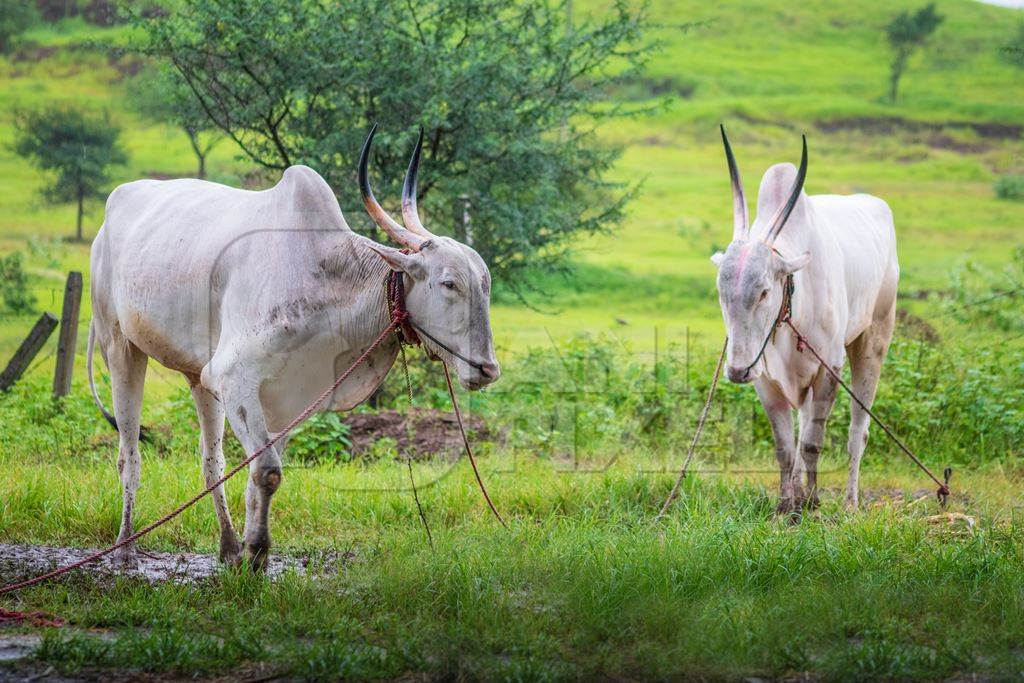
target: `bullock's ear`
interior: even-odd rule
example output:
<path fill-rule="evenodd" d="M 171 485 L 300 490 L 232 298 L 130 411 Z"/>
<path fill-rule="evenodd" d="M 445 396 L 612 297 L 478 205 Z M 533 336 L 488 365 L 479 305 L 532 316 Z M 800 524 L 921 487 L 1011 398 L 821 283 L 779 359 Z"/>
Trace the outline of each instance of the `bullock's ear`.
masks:
<path fill-rule="evenodd" d="M 371 245 L 370 248 L 393 270 L 403 272 L 415 278 L 421 276 L 424 272 L 420 257 L 416 254 L 404 254 L 399 250 L 381 245 Z"/>
<path fill-rule="evenodd" d="M 713 264 L 717 267 L 720 268 L 725 256 L 725 254 L 719 251 L 712 255 L 710 259 Z"/>
<path fill-rule="evenodd" d="M 779 257 L 779 261 L 781 262 L 781 269 L 784 274 L 791 274 L 805 267 L 810 261 L 811 257 L 811 253 L 808 251 L 801 255 L 790 259 Z"/>

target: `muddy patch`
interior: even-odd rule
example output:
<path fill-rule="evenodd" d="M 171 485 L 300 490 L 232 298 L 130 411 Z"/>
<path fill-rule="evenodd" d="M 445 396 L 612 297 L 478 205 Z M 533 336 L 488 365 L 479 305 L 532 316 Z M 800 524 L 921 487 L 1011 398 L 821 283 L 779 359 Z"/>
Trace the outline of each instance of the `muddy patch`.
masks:
<path fill-rule="evenodd" d="M 165 582 L 192 583 L 210 579 L 224 570 L 214 555 L 144 551 L 139 553 L 135 563 L 126 564 L 109 555 L 73 571 L 72 574 L 86 574 L 101 578 L 124 577 L 137 578 L 152 584 Z M 75 548 L 19 544 L 0 544 L 0 585 L 30 578 L 56 568 L 76 562 L 93 553 L 98 549 Z M 293 571 L 299 574 L 308 574 L 314 567 L 318 574 L 335 573 L 349 559 L 348 554 L 322 554 L 310 557 L 271 555 L 267 576 L 274 577 Z"/>
<path fill-rule="evenodd" d="M 19 660 L 28 657 L 38 646 L 42 639 L 40 635 L 32 633 L 6 633 L 0 632 L 0 664 Z"/>
<path fill-rule="evenodd" d="M 418 459 L 441 457 L 456 459 L 461 455 L 463 446 L 457 423 L 453 414 L 431 409 L 425 409 L 405 413 L 392 410 L 384 410 L 373 413 L 353 413 L 345 415 L 343 421 L 349 428 L 352 456 L 359 457 L 372 455 L 374 446 L 382 437 L 393 440 L 399 457 Z M 467 434 L 472 441 L 493 441 L 501 435 L 491 430 L 480 416 L 465 413 L 463 417 Z"/>

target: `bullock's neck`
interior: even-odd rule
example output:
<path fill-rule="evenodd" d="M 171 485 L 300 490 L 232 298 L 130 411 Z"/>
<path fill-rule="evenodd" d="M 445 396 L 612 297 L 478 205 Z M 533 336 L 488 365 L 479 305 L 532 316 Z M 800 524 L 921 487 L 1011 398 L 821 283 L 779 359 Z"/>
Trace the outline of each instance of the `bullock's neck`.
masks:
<path fill-rule="evenodd" d="M 815 228 L 812 214 L 808 206 L 808 221 L 794 224 L 787 224 L 774 245 L 777 251 L 789 260 L 810 251 L 811 259 L 807 266 L 794 273 L 794 293 L 792 305 L 793 320 L 798 324 L 814 318 L 815 304 L 830 300 L 830 293 L 826 289 L 831 281 L 826 275 L 829 252 L 823 240 L 821 232 Z"/>
<path fill-rule="evenodd" d="M 326 261 L 328 268 L 336 269 L 341 289 L 337 293 L 341 298 L 339 339 L 346 349 L 364 349 L 373 343 L 390 322 L 385 287 L 385 279 L 390 269 L 370 247 L 374 242 L 362 236 L 353 235 L 353 239 L 337 244 Z M 368 362 L 386 374 L 395 361 L 398 351 L 397 337 L 389 335 L 369 357 Z"/>

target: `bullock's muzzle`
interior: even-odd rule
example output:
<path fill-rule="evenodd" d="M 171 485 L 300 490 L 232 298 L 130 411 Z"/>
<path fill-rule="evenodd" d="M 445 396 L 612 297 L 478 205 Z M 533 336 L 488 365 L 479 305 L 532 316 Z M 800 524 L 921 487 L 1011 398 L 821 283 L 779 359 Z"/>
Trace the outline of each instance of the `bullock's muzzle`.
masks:
<path fill-rule="evenodd" d="M 730 382 L 737 384 L 745 384 L 755 379 L 757 372 L 753 369 L 749 369 L 745 366 L 738 367 L 734 366 L 729 366 L 727 369 L 727 376 Z"/>
<path fill-rule="evenodd" d="M 471 376 L 467 377 L 460 376 L 460 382 L 464 388 L 473 391 L 478 390 L 496 381 L 501 376 L 500 366 L 496 363 L 486 362 L 481 364 L 478 368 L 473 368 Z"/>

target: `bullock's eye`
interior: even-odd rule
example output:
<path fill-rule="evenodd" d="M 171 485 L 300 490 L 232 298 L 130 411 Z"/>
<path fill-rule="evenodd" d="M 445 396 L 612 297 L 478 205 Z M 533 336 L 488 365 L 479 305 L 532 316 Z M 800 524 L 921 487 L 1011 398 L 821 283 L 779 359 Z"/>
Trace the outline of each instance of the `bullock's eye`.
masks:
<path fill-rule="evenodd" d="M 764 289 L 760 295 L 759 300 L 760 301 L 764 301 L 767 297 L 769 291 L 768 289 Z"/>
<path fill-rule="evenodd" d="M 447 289 L 451 290 L 455 290 L 456 288 L 454 281 L 450 280 L 441 280 L 441 285 Z"/>

